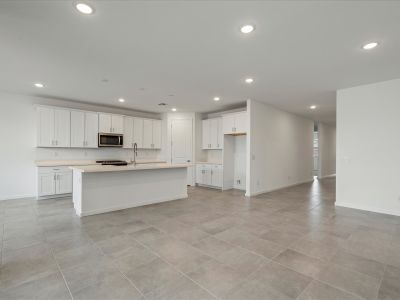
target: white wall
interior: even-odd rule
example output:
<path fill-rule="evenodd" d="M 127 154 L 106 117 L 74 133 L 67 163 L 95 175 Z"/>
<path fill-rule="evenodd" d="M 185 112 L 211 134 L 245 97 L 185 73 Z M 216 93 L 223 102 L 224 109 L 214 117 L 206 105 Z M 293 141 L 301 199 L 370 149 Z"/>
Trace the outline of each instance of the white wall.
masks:
<path fill-rule="evenodd" d="M 336 126 L 329 125 L 322 123 L 318 123 L 319 157 L 319 177 L 322 178 L 334 175 L 336 174 Z"/>
<path fill-rule="evenodd" d="M 246 188 L 246 137 L 247 136 L 244 135 L 240 136 L 235 136 L 234 139 L 234 188 L 236 189 L 245 190 Z"/>
<path fill-rule="evenodd" d="M 62 149 L 36 148 L 36 105 L 38 104 L 59 106 L 64 107 L 122 114 L 141 117 L 160 118 L 160 115 L 137 112 L 129 110 L 117 109 L 91 105 L 68 101 L 55 100 L 33 97 L 4 93 L 0 93 L 0 177 L 0 200 L 35 196 L 36 192 L 36 167 L 34 163 L 35 160 L 91 159 L 129 159 L 132 154 L 132 150 L 118 149 L 70 149 L 66 148 Z M 160 151 L 154 150 L 141 150 L 137 159 L 160 159 Z"/>
<path fill-rule="evenodd" d="M 341 90 L 337 94 L 337 172 L 336 205 L 396 215 L 400 215 L 400 99 L 400 79 Z"/>
<path fill-rule="evenodd" d="M 247 105 L 249 118 L 248 125 L 250 129 L 247 138 L 248 151 L 247 160 L 248 161 L 246 195 L 250 196 L 296 184 L 306 182 L 312 180 L 313 160 L 313 129 L 314 125 L 313 121 L 279 110 L 271 106 L 252 100 L 248 100 Z"/>

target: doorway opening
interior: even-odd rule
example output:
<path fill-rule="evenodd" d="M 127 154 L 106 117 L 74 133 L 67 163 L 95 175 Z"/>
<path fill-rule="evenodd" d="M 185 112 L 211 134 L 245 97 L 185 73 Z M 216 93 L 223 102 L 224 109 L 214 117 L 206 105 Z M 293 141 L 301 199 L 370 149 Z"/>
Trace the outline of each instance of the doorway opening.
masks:
<path fill-rule="evenodd" d="M 313 140 L 313 176 L 314 180 L 318 179 L 320 172 L 319 147 L 319 140 L 318 123 L 316 122 L 314 123 Z"/>

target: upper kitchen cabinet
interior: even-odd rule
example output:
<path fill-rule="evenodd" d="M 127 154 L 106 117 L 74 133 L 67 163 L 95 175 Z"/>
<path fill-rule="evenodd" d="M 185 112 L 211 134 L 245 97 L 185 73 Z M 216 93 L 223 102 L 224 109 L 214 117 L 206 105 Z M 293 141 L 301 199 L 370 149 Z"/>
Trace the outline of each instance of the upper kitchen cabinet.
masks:
<path fill-rule="evenodd" d="M 71 111 L 71 147 L 88 148 L 98 148 L 98 114 L 94 112 L 75 111 Z"/>
<path fill-rule="evenodd" d="M 143 119 L 131 117 L 124 117 L 124 148 L 133 148 L 134 144 L 136 143 L 138 148 L 143 148 Z"/>
<path fill-rule="evenodd" d="M 222 123 L 222 119 L 220 118 L 216 118 L 212 119 L 202 120 L 202 148 L 206 150 L 209 149 L 222 149 L 223 147 L 223 142 Z"/>
<path fill-rule="evenodd" d="M 143 148 L 152 149 L 160 149 L 161 147 L 161 139 L 162 131 L 161 120 L 156 120 L 144 119 L 143 122 Z"/>
<path fill-rule="evenodd" d="M 124 132 L 124 117 L 121 115 L 117 115 L 101 113 L 99 115 L 99 132 L 104 133 L 110 133 L 123 134 Z"/>
<path fill-rule="evenodd" d="M 38 129 L 37 142 L 37 147 L 70 147 L 70 111 L 66 109 L 59 108 L 43 107 L 37 107 L 37 120 L 38 124 L 37 129 Z"/>
<path fill-rule="evenodd" d="M 222 120 L 223 126 L 223 134 L 245 134 L 247 131 L 247 113 L 246 111 L 244 112 L 235 113 L 223 115 L 223 122 Z"/>

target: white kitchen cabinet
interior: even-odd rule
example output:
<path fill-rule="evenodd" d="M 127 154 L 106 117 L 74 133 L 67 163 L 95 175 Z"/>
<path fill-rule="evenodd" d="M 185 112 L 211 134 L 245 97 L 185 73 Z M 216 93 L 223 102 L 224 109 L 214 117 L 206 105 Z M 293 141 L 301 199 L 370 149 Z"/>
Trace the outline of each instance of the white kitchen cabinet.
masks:
<path fill-rule="evenodd" d="M 85 147 L 90 148 L 97 148 L 98 146 L 98 131 L 99 133 L 98 124 L 99 124 L 98 119 L 98 113 L 92 112 L 85 112 Z"/>
<path fill-rule="evenodd" d="M 99 115 L 99 132 L 104 133 L 110 133 L 123 134 L 124 132 L 124 117 L 121 115 L 117 115 L 101 113 Z"/>
<path fill-rule="evenodd" d="M 213 149 L 222 149 L 223 147 L 222 121 L 222 119 L 220 118 L 216 118 L 212 119 L 202 120 L 202 149 L 208 150 Z"/>
<path fill-rule="evenodd" d="M 222 118 L 218 118 L 217 121 L 217 149 L 223 149 L 224 140 L 224 136 L 222 126 L 223 123 Z"/>
<path fill-rule="evenodd" d="M 112 124 L 111 126 L 112 119 L 110 114 L 106 114 L 100 113 L 99 116 L 99 132 L 104 133 L 111 133 L 112 131 Z"/>
<path fill-rule="evenodd" d="M 54 133 L 55 143 L 56 147 L 70 147 L 70 111 L 65 109 L 55 109 L 54 111 L 55 115 L 54 122 Z"/>
<path fill-rule="evenodd" d="M 161 120 L 156 120 L 144 119 L 143 122 L 143 148 L 150 149 L 160 149 L 161 147 L 161 137 L 162 131 L 161 124 Z"/>
<path fill-rule="evenodd" d="M 161 149 L 162 137 L 162 129 L 161 120 L 153 120 L 153 148 L 156 149 Z"/>
<path fill-rule="evenodd" d="M 39 172 L 38 177 L 38 196 L 44 196 L 55 195 L 55 177 L 54 179 L 55 173 L 46 173 L 40 174 Z"/>
<path fill-rule="evenodd" d="M 152 148 L 153 141 L 152 136 L 153 129 L 152 127 L 153 125 L 152 120 L 146 119 L 144 119 L 143 122 L 143 148 Z"/>
<path fill-rule="evenodd" d="M 133 148 L 133 141 L 134 125 L 133 118 L 131 117 L 124 117 L 124 127 L 123 144 L 123 148 Z"/>
<path fill-rule="evenodd" d="M 222 165 L 211 165 L 211 185 L 213 186 L 222 188 L 223 180 L 222 181 L 223 177 Z"/>
<path fill-rule="evenodd" d="M 210 134 L 210 140 L 211 148 L 213 149 L 217 149 L 218 147 L 218 119 L 211 119 L 209 120 Z"/>
<path fill-rule="evenodd" d="M 139 148 L 143 148 L 143 119 L 137 118 L 133 118 L 133 143 L 136 143 L 138 147 Z"/>
<path fill-rule="evenodd" d="M 247 114 L 246 112 L 242 112 L 235 115 L 235 133 L 246 133 L 247 131 Z"/>
<path fill-rule="evenodd" d="M 119 115 L 112 115 L 112 127 L 113 133 L 122 134 L 124 133 L 124 125 L 123 116 Z"/>
<path fill-rule="evenodd" d="M 202 123 L 202 149 L 209 149 L 211 148 L 210 137 L 210 120 L 203 120 Z"/>
<path fill-rule="evenodd" d="M 130 117 L 124 117 L 124 148 L 132 148 L 134 147 L 134 143 L 136 143 L 138 148 L 143 148 L 143 119 Z"/>
<path fill-rule="evenodd" d="M 203 185 L 218 188 L 222 188 L 223 177 L 223 171 L 222 173 L 223 168 L 222 165 L 216 164 L 197 164 L 196 167 L 196 183 L 200 185 Z"/>
<path fill-rule="evenodd" d="M 70 112 L 68 109 L 45 107 L 38 107 L 37 112 L 38 133 L 37 144 L 38 147 L 70 147 Z"/>
<path fill-rule="evenodd" d="M 63 194 L 72 193 L 72 172 L 70 171 L 67 171 L 63 172 L 57 172 L 56 175 L 56 194 Z"/>
<path fill-rule="evenodd" d="M 37 147 L 54 147 L 54 109 L 46 107 L 38 107 L 37 110 Z"/>
<path fill-rule="evenodd" d="M 238 112 L 240 113 L 235 113 L 223 115 L 223 134 L 243 134 L 247 132 L 247 113 L 245 112 Z"/>
<path fill-rule="evenodd" d="M 72 193 L 72 170 L 68 169 L 68 167 L 38 167 L 38 197 L 48 197 Z"/>
<path fill-rule="evenodd" d="M 85 135 L 84 131 L 85 123 L 85 116 L 84 112 L 80 111 L 71 111 L 71 147 L 84 147 L 85 145 L 84 140 L 85 142 Z"/>
<path fill-rule="evenodd" d="M 98 148 L 98 114 L 93 112 L 75 111 L 71 111 L 71 147 L 88 148 Z"/>

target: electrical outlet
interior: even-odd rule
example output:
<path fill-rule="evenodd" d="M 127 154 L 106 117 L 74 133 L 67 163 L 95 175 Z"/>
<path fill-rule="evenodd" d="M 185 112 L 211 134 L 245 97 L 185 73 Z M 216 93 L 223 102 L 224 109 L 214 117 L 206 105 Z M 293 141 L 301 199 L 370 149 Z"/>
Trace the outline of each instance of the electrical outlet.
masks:
<path fill-rule="evenodd" d="M 85 158 L 87 155 L 88 157 L 88 152 L 86 150 L 84 153 Z"/>
<path fill-rule="evenodd" d="M 257 185 L 258 187 L 260 185 L 260 181 L 258 179 L 256 183 Z"/>
<path fill-rule="evenodd" d="M 56 150 L 54 153 L 55 158 L 56 157 L 58 157 L 58 152 Z"/>

